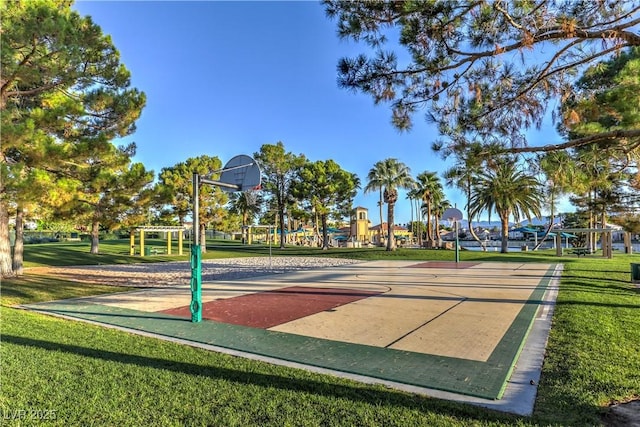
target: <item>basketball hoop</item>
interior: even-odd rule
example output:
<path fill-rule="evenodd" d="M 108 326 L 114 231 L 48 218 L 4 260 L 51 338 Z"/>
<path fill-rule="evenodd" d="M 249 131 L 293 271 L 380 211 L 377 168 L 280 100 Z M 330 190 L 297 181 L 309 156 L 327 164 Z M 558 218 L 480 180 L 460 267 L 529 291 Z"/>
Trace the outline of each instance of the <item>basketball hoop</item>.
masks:
<path fill-rule="evenodd" d="M 462 212 L 459 209 L 455 208 L 449 208 L 445 210 L 443 214 L 443 218 L 447 220 L 450 224 L 452 221 L 455 222 L 462 220 L 463 216 Z"/>
<path fill-rule="evenodd" d="M 243 192 L 243 197 L 245 197 L 246 202 L 247 206 L 255 206 L 257 203 L 257 195 L 258 197 L 257 190 L 248 190 Z"/>
<path fill-rule="evenodd" d="M 193 172 L 193 233 L 194 237 L 190 260 L 191 266 L 191 307 L 192 322 L 196 323 L 202 321 L 202 288 L 201 265 L 201 255 L 199 233 L 199 188 L 201 184 L 214 185 L 228 192 L 245 192 L 245 196 L 252 197 L 255 204 L 256 194 L 248 194 L 252 190 L 261 186 L 261 174 L 260 167 L 254 159 L 246 155 L 237 155 L 227 162 L 223 169 L 210 172 L 213 174 L 221 172 L 219 181 L 201 177 L 198 172 Z"/>
<path fill-rule="evenodd" d="M 442 220 L 445 222 L 447 227 L 450 228 L 451 228 L 453 224 L 453 220 L 450 218 L 443 218 Z"/>
<path fill-rule="evenodd" d="M 456 241 L 455 250 L 455 262 L 458 263 L 459 261 L 459 249 L 458 226 L 458 222 L 463 219 L 462 213 L 459 209 L 455 208 L 449 208 L 444 211 L 443 216 L 450 224 L 453 220 L 455 232 L 455 243 Z"/>
<path fill-rule="evenodd" d="M 229 185 L 221 186 L 223 190 L 231 192 L 238 191 L 246 191 L 256 189 L 261 186 L 261 171 L 256 161 L 248 155 L 237 155 L 228 161 L 222 170 L 219 181 Z"/>

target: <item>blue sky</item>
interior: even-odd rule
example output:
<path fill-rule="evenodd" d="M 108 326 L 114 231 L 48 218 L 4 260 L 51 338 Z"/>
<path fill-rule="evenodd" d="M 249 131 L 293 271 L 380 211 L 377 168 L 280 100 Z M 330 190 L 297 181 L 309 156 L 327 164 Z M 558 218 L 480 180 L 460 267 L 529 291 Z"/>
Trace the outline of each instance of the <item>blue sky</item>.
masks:
<path fill-rule="evenodd" d="M 77 1 L 73 8 L 83 15 L 90 15 L 106 34 L 111 36 L 124 64 L 131 72 L 133 85 L 147 94 L 147 104 L 137 125 L 136 133 L 124 141 L 135 141 L 138 149 L 135 159 L 156 172 L 192 157 L 203 155 L 218 156 L 224 163 L 237 154 L 253 155 L 264 144 L 282 141 L 287 151 L 304 155 L 311 161 L 333 159 L 344 169 L 357 174 L 365 186 L 367 174 L 375 162 L 392 156 L 409 166 L 414 176 L 423 171 L 443 172 L 450 164 L 431 151 L 431 143 L 438 138 L 437 130 L 418 115 L 411 133 L 400 133 L 390 125 L 390 110 L 387 104 L 375 106 L 369 96 L 338 88 L 336 66 L 341 57 L 367 52 L 368 47 L 337 39 L 335 22 L 328 20 L 319 2 L 225 2 Z M 361 190 L 355 200 L 356 205 L 367 207 L 373 224 L 378 224 L 377 193 L 364 194 Z M 396 208 L 396 223 L 405 223 L 411 220 L 409 203 L 403 192 Z M 461 209 L 466 200 L 458 190 L 444 187 L 448 199 Z M 531 133 L 530 144 L 536 145 L 552 136 L 556 141 L 555 131 Z"/>

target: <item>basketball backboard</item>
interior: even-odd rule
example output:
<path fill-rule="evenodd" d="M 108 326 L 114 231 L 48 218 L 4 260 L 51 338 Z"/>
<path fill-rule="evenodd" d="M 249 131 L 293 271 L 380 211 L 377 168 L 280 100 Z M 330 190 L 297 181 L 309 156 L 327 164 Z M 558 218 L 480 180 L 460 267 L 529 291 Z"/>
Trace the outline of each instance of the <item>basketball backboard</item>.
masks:
<path fill-rule="evenodd" d="M 446 220 L 453 221 L 458 221 L 462 220 L 463 216 L 462 212 L 459 209 L 455 208 L 449 208 L 444 211 L 442 218 Z"/>
<path fill-rule="evenodd" d="M 245 155 L 237 155 L 228 161 L 222 170 L 219 180 L 222 183 L 231 185 L 229 186 L 220 186 L 223 190 L 232 192 L 239 191 L 246 191 L 259 188 L 261 183 L 261 172 L 257 163 L 252 157 Z"/>

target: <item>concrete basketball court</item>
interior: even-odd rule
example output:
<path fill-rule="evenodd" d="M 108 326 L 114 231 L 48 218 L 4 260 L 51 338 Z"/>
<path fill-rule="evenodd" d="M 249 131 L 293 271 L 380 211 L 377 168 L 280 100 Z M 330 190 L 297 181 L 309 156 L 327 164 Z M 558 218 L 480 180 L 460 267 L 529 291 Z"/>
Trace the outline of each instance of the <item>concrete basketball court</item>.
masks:
<path fill-rule="evenodd" d="M 343 266 L 234 280 L 203 283 L 203 322 L 195 324 L 190 322 L 190 286 L 152 289 L 29 305 L 29 309 L 98 323 L 251 358 L 339 375 L 436 397 L 461 401 L 526 415 L 532 412 L 561 266 L 555 264 L 394 261 L 374 261 Z"/>

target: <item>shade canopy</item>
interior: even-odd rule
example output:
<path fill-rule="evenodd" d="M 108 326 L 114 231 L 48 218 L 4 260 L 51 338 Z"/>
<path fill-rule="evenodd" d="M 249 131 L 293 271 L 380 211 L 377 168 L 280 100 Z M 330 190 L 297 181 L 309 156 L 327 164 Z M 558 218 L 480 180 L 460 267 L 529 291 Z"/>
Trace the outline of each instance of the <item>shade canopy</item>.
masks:
<path fill-rule="evenodd" d="M 540 237 L 544 237 L 546 233 L 547 232 L 542 231 L 541 232 L 537 232 L 537 236 Z M 549 232 L 547 236 L 550 237 L 555 237 L 557 233 Z"/>
<path fill-rule="evenodd" d="M 521 227 L 511 230 L 512 232 L 531 233 L 535 233 L 539 232 L 535 229 L 528 227 Z"/>
<path fill-rule="evenodd" d="M 327 227 L 327 233 L 338 233 L 343 232 L 339 229 L 331 227 Z"/>

